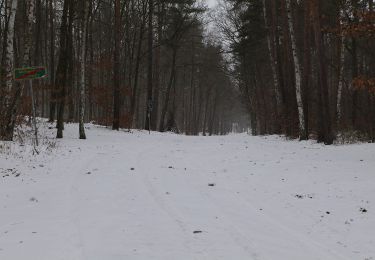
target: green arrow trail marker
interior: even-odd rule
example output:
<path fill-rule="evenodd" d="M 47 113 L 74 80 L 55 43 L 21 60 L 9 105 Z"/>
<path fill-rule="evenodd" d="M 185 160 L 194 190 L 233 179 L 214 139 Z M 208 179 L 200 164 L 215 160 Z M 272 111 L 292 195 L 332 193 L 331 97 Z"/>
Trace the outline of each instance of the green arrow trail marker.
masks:
<path fill-rule="evenodd" d="M 23 68 L 16 68 L 14 74 L 15 80 L 27 80 L 38 79 L 43 78 L 47 76 L 47 71 L 45 67 L 27 67 Z"/>

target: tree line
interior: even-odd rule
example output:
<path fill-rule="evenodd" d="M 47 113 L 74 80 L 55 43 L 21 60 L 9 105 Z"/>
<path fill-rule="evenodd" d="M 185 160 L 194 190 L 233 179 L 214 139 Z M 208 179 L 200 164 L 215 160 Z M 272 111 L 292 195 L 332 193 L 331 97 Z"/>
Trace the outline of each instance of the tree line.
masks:
<path fill-rule="evenodd" d="M 253 134 L 282 134 L 303 140 L 314 138 L 325 144 L 332 144 L 338 135 L 349 132 L 365 136 L 367 140 L 375 140 L 375 16 L 373 0 L 232 0 L 222 2 L 216 21 L 233 57 L 235 65 L 234 71 L 238 80 L 238 85 L 241 90 L 243 102 L 246 106 L 251 122 Z M 225 15 L 225 20 L 221 19 Z"/>
<path fill-rule="evenodd" d="M 223 47 L 206 37 L 204 15 L 206 8 L 200 1 L 192 0 L 0 0 L 0 60 L 1 64 L 0 83 L 0 140 L 12 140 L 15 128 L 25 116 L 31 115 L 31 93 L 28 81 L 14 81 L 14 68 L 33 66 L 47 66 L 48 78 L 34 81 L 34 93 L 38 116 L 56 123 L 57 138 L 63 138 L 64 122 L 79 122 L 79 138 L 86 139 L 84 124 L 88 122 L 109 126 L 116 130 L 123 128 L 134 128 L 161 131 L 173 131 L 191 135 L 206 134 L 225 134 L 232 131 L 233 125 L 244 122 L 242 106 L 236 102 L 239 94 L 233 86 L 229 64 L 223 57 Z"/>

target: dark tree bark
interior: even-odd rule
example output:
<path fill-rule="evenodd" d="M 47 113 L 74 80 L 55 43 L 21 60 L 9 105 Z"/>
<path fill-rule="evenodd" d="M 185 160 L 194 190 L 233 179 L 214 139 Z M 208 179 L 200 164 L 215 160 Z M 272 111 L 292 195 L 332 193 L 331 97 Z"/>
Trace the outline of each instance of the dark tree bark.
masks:
<path fill-rule="evenodd" d="M 113 102 L 113 119 L 112 130 L 119 130 L 120 124 L 120 58 L 121 24 L 121 14 L 120 10 L 121 10 L 120 0 L 115 0 L 115 26 L 114 61 L 113 71 L 114 75 L 114 79 Z"/>
<path fill-rule="evenodd" d="M 310 86 L 311 64 L 311 22 L 310 9 L 310 5 L 309 1 L 305 1 L 304 4 L 304 42 L 303 65 L 303 72 L 302 79 L 303 97 L 304 115 L 305 121 L 304 119 L 305 127 L 304 126 L 305 131 L 304 135 L 308 140 L 309 136 L 309 108 Z"/>
<path fill-rule="evenodd" d="M 50 62 L 49 66 L 50 70 L 49 74 L 50 84 L 50 90 L 51 92 L 50 101 L 49 122 L 53 122 L 55 120 L 56 108 L 56 96 L 57 96 L 55 84 L 55 39 L 54 18 L 55 17 L 53 5 L 53 0 L 49 0 L 49 18 L 50 40 Z M 64 20 L 64 15 L 63 18 Z"/>
<path fill-rule="evenodd" d="M 153 89 L 154 87 L 153 94 L 153 109 L 151 115 L 151 129 L 155 131 L 157 130 L 158 119 L 159 113 L 159 96 L 161 79 L 160 78 L 161 69 L 160 68 L 160 64 L 162 59 L 161 55 L 163 36 L 163 20 L 164 6 L 163 1 L 159 0 L 158 3 L 157 19 L 158 23 L 157 29 L 158 43 L 158 47 L 156 48 L 155 55 L 155 66 L 154 81 L 153 79 L 154 84 Z"/>
<path fill-rule="evenodd" d="M 318 117 L 320 118 L 319 122 L 318 135 L 318 142 L 322 142 L 328 145 L 332 144 L 334 140 L 334 136 L 332 131 L 331 118 L 330 107 L 329 103 L 328 84 L 327 77 L 326 62 L 324 53 L 324 43 L 323 39 L 321 23 L 320 19 L 320 0 L 314 0 L 312 4 L 313 6 L 314 22 L 315 42 L 317 50 L 319 81 L 318 93 L 319 111 Z"/>
<path fill-rule="evenodd" d="M 59 59 L 57 67 L 55 85 L 58 90 L 58 104 L 57 127 L 57 138 L 63 138 L 64 122 L 64 117 L 66 97 L 67 81 L 67 74 L 69 67 L 69 62 L 72 57 L 72 50 L 68 47 L 72 46 L 72 32 L 74 11 L 73 0 L 65 0 L 64 3 L 62 19 L 60 30 L 60 50 Z"/>
<path fill-rule="evenodd" d="M 147 130 L 151 130 L 151 115 L 153 108 L 153 22 L 154 6 L 154 2 L 153 0 L 149 0 L 148 24 L 148 60 L 147 81 L 147 97 L 146 110 L 147 112 L 145 124 L 145 129 Z"/>
<path fill-rule="evenodd" d="M 164 104 L 162 108 L 161 116 L 159 124 L 159 131 L 162 132 L 164 131 L 164 124 L 165 119 L 168 109 L 169 102 L 171 91 L 173 85 L 173 81 L 175 80 L 176 63 L 177 53 L 177 48 L 174 48 L 173 50 L 172 59 L 170 76 L 166 92 L 164 102 Z"/>
<path fill-rule="evenodd" d="M 136 60 L 134 76 L 134 80 L 131 97 L 130 112 L 130 125 L 133 126 L 134 124 L 134 118 L 136 109 L 136 105 L 138 93 L 139 77 L 139 73 L 141 61 L 142 43 L 144 34 L 146 21 L 146 15 L 144 15 L 141 24 L 139 31 L 139 36 L 137 45 Z M 142 13 L 146 14 L 146 11 Z"/>

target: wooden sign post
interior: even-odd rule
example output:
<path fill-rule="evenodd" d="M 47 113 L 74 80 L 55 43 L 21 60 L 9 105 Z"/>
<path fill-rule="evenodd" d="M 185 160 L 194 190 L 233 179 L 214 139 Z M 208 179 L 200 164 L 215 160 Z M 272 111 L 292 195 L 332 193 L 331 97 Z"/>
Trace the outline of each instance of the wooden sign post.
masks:
<path fill-rule="evenodd" d="M 30 91 L 32 102 L 33 125 L 34 129 L 35 139 L 35 145 L 38 146 L 38 132 L 36 118 L 36 111 L 34 97 L 32 80 L 37 79 L 39 79 L 47 77 L 47 71 L 45 67 L 26 67 L 24 68 L 16 68 L 14 72 L 14 78 L 16 81 L 29 80 Z"/>

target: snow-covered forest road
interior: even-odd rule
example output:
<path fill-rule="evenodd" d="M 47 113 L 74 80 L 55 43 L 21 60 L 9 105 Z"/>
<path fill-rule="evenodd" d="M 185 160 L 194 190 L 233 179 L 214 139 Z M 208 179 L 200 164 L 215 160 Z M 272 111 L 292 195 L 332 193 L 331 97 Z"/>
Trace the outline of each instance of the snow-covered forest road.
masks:
<path fill-rule="evenodd" d="M 375 259 L 375 145 L 367 144 L 328 147 L 310 142 L 286 141 L 279 137 L 252 137 L 245 134 L 220 137 L 190 137 L 168 134 L 139 132 L 125 133 L 92 126 L 87 130 L 88 140 L 83 141 L 76 139 L 77 125 L 66 125 L 66 137 L 50 151 L 36 156 L 26 155 L 13 146 L 9 152 L 0 153 L 0 259 L 61 260 L 204 260 L 213 259 L 258 260 L 331 259 L 363 260 Z"/>

